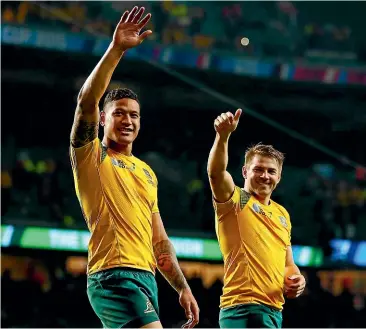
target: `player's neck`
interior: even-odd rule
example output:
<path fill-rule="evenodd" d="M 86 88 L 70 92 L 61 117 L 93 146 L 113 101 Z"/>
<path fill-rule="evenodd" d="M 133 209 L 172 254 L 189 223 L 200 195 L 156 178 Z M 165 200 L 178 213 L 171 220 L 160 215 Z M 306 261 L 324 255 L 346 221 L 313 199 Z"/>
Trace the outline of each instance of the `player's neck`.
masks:
<path fill-rule="evenodd" d="M 256 195 L 254 196 L 264 205 L 268 206 L 270 203 L 270 196 L 267 196 L 263 198 L 263 197 Z"/>
<path fill-rule="evenodd" d="M 251 194 L 262 204 L 268 206 L 270 203 L 270 196 L 263 197 L 257 194 L 253 193 Z"/>
<path fill-rule="evenodd" d="M 128 144 L 120 144 L 104 136 L 102 143 L 110 149 L 114 151 L 122 154 L 127 156 L 131 156 L 132 154 L 132 143 Z"/>
<path fill-rule="evenodd" d="M 270 199 L 271 195 L 268 195 L 264 197 L 257 194 L 252 190 L 248 187 L 244 185 L 244 191 L 250 194 L 255 197 L 258 201 L 264 205 L 268 206 L 270 203 Z"/>

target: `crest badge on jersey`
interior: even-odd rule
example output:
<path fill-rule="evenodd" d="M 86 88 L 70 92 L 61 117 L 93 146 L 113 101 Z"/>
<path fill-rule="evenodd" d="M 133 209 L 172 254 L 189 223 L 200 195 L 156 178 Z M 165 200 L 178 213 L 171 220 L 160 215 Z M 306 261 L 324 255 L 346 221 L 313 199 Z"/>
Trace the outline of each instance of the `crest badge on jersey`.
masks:
<path fill-rule="evenodd" d="M 286 218 L 282 216 L 279 216 L 280 221 L 283 226 L 285 227 L 289 226 L 287 224 Z"/>
<path fill-rule="evenodd" d="M 153 186 L 155 187 L 156 186 L 150 173 L 147 169 L 143 168 L 143 171 L 145 175 L 147 178 L 147 182 Z"/>

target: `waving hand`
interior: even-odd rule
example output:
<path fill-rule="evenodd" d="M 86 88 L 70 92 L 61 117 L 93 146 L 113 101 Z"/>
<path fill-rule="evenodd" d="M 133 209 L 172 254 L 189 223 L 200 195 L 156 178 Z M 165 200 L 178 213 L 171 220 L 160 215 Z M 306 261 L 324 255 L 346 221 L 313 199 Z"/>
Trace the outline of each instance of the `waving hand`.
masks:
<path fill-rule="evenodd" d="M 144 28 L 151 18 L 151 14 L 149 13 L 143 18 L 141 19 L 145 10 L 144 7 L 139 8 L 136 6 L 130 11 L 125 11 L 120 20 L 115 30 L 113 37 L 113 45 L 119 48 L 123 51 L 135 47 L 143 42 L 146 37 L 152 34 L 152 30 L 148 30 L 141 33 L 142 29 Z"/>

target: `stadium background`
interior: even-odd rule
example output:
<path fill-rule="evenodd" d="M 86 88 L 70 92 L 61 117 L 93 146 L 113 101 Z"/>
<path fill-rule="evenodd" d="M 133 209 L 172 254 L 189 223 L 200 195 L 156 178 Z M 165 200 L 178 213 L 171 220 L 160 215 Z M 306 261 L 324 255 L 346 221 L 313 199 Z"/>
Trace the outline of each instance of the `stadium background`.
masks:
<path fill-rule="evenodd" d="M 273 198 L 290 210 L 293 226 L 292 240 L 295 260 L 307 278 L 308 286 L 300 299 L 286 301 L 284 312 L 284 327 L 361 327 L 366 325 L 366 208 L 366 146 L 366 43 L 364 39 L 366 3 L 360 2 L 101 2 L 11 2 L 1 1 L 1 92 L 2 123 L 1 190 L 2 194 L 1 255 L 2 290 L 1 327 L 101 327 L 86 297 L 86 247 L 88 235 L 74 191 L 68 152 L 69 136 L 78 90 L 103 53 L 121 13 L 134 4 L 145 6 L 153 15 L 150 27 L 155 32 L 152 38 L 125 56 L 113 76 L 111 87 L 125 86 L 137 91 L 142 103 L 142 129 L 134 147 L 134 153 L 150 164 L 158 176 L 160 212 L 177 251 L 179 259 L 201 309 L 200 327 L 217 327 L 219 297 L 222 285 L 222 263 L 215 236 L 212 206 L 206 171 L 207 156 L 214 138 L 213 120 L 220 113 L 242 107 L 246 111 L 230 143 L 229 169 L 238 185 L 242 185 L 241 168 L 246 146 L 260 141 L 272 144 L 286 154 L 283 178 Z M 165 327 L 177 327 L 185 320 L 176 295 L 158 273 L 159 295 L 162 322 Z M 240 39 L 245 36 L 251 40 L 247 48 L 240 45 Z"/>

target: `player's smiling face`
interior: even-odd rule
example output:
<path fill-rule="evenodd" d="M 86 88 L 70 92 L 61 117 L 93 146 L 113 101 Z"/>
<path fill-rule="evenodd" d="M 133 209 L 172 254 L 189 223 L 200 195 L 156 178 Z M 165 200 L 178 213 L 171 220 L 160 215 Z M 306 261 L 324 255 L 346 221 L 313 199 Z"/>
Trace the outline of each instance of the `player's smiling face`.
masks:
<path fill-rule="evenodd" d="M 107 104 L 105 111 L 101 113 L 101 123 L 104 127 L 104 134 L 110 139 L 119 144 L 126 145 L 131 144 L 136 138 L 140 129 L 140 107 L 138 102 L 132 99 L 128 98 L 123 98 Z"/>
<path fill-rule="evenodd" d="M 249 191 L 255 194 L 261 198 L 265 198 L 271 195 L 273 191 L 276 187 L 280 180 L 281 176 L 281 170 L 276 159 L 269 157 L 262 156 L 257 154 L 253 158 L 250 163 L 243 167 L 243 175 L 245 179 L 245 185 Z"/>

